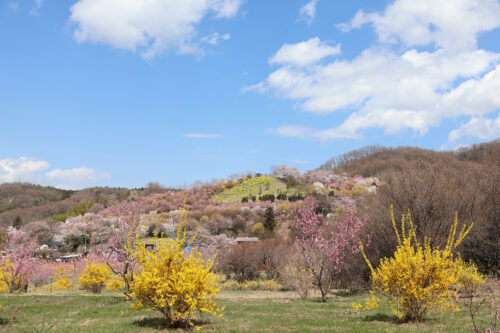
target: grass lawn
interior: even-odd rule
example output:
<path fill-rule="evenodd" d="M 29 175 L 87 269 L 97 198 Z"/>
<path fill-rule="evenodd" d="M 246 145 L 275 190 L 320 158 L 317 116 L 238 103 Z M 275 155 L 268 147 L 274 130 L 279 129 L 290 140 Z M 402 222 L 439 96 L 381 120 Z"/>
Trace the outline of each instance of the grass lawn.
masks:
<path fill-rule="evenodd" d="M 201 332 L 333 332 L 337 331 L 356 332 L 471 332 L 471 324 L 466 312 L 450 313 L 441 316 L 432 314 L 425 323 L 397 323 L 396 318 L 386 306 L 370 311 L 357 312 L 351 309 L 351 302 L 361 302 L 368 296 L 364 295 L 344 296 L 332 296 L 326 304 L 319 302 L 318 297 L 305 300 L 296 299 L 292 293 L 282 292 L 221 292 L 219 302 L 226 307 L 223 318 L 217 319 L 203 316 Z M 150 332 L 167 331 L 156 313 L 147 311 L 131 312 L 119 293 L 109 292 L 97 296 L 80 291 L 71 291 L 66 293 L 43 295 L 2 295 L 0 299 L 2 303 L 0 322 L 6 326 L 2 332 Z M 15 309 L 20 309 L 14 321 L 9 319 Z"/>

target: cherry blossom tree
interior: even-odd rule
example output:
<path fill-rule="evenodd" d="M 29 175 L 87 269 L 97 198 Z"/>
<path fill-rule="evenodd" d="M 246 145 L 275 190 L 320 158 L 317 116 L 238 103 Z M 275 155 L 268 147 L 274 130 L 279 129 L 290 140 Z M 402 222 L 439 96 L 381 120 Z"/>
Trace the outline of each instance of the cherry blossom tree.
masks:
<path fill-rule="evenodd" d="M 322 214 L 316 213 L 314 197 L 308 196 L 305 201 L 305 205 L 294 212 L 294 219 L 291 226 L 296 235 L 294 245 L 297 251 L 302 257 L 305 268 L 310 271 L 313 276 L 314 284 L 321 292 L 322 301 L 326 302 L 328 293 L 336 276 L 341 272 L 346 261 L 360 251 L 360 237 L 363 226 L 367 223 L 367 218 L 359 218 L 357 209 L 354 201 L 345 199 L 344 204 L 344 216 L 332 222 L 324 218 Z"/>
<path fill-rule="evenodd" d="M 36 262 L 34 255 L 38 247 L 36 240 L 32 238 L 24 231 L 13 227 L 9 227 L 6 238 L 2 244 L 2 251 L 0 259 L 0 263 L 3 279 L 11 293 L 18 291 L 26 291 L 28 285 L 33 277 L 35 272 Z"/>

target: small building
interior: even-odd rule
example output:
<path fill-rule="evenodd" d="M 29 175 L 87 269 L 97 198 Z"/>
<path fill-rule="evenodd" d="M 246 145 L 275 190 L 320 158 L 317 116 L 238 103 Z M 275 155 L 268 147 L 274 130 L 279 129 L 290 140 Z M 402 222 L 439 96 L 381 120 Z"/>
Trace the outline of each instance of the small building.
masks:
<path fill-rule="evenodd" d="M 80 254 L 70 254 L 68 255 L 60 256 L 57 261 L 68 262 L 73 260 L 77 260 L 81 258 L 84 255 Z"/>
<path fill-rule="evenodd" d="M 45 244 L 46 245 L 52 249 L 61 250 L 63 248 L 64 244 L 62 242 L 50 241 Z"/>
<path fill-rule="evenodd" d="M 259 238 L 257 237 L 238 237 L 234 240 L 238 243 L 236 244 L 246 243 L 259 242 Z"/>

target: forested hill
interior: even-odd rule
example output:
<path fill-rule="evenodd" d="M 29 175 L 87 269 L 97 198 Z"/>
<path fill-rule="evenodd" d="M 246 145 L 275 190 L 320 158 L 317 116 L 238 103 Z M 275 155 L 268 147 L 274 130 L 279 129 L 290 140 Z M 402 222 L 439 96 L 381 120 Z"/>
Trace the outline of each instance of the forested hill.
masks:
<path fill-rule="evenodd" d="M 459 169 L 465 165 L 471 165 L 466 162 L 472 162 L 476 165 L 500 165 L 500 139 L 489 142 L 478 144 L 468 147 L 461 148 L 455 151 L 437 151 L 413 147 L 405 147 L 389 148 L 378 145 L 364 147 L 332 158 L 323 163 L 317 170 L 332 170 L 338 173 L 357 174 L 366 177 L 376 176 L 381 178 L 395 171 L 404 169 L 409 164 L 417 164 L 429 166 L 438 166 L 458 168 Z"/>
<path fill-rule="evenodd" d="M 83 213 L 95 205 L 95 209 L 106 207 L 124 200 L 130 195 L 130 190 L 123 188 L 114 188 L 98 187 L 85 189 L 77 191 L 59 189 L 54 187 L 49 187 L 24 183 L 5 183 L 0 185 L 0 224 L 5 225 L 11 225 L 15 223 L 22 224 L 60 214 L 63 214 L 73 209 L 75 213 Z"/>

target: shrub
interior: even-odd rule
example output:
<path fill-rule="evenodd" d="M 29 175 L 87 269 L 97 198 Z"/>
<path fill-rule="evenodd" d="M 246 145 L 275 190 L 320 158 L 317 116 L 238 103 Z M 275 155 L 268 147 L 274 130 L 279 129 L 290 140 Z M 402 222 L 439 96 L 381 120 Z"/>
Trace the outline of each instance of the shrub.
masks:
<path fill-rule="evenodd" d="M 262 264 L 261 255 L 259 249 L 260 245 L 253 243 L 243 243 L 235 245 L 231 248 L 221 257 L 220 264 L 223 272 L 228 276 L 234 275 L 235 280 L 241 283 L 247 280 L 251 280 L 257 278 L 259 274 L 259 269 Z"/>
<path fill-rule="evenodd" d="M 98 263 L 94 262 L 90 262 L 85 268 L 83 273 L 79 279 L 79 283 L 82 288 L 96 293 L 100 293 L 102 289 L 110 278 L 111 274 L 106 264 Z"/>
<path fill-rule="evenodd" d="M 255 236 L 259 237 L 264 235 L 266 232 L 266 230 L 263 224 L 259 222 L 255 224 L 254 224 L 252 228 L 251 233 Z"/>
<path fill-rule="evenodd" d="M 116 276 L 115 276 L 107 283 L 106 288 L 108 290 L 120 290 L 125 288 L 125 284 L 124 284 L 123 280 Z"/>
<path fill-rule="evenodd" d="M 73 286 L 70 280 L 66 277 L 62 277 L 62 278 L 57 279 L 54 284 L 53 287 L 54 290 L 70 290 L 72 287 Z"/>
<path fill-rule="evenodd" d="M 172 326 L 185 325 L 192 325 L 193 312 L 197 311 L 222 316 L 221 311 L 214 299 L 219 290 L 216 286 L 217 279 L 212 270 L 212 260 L 204 260 L 199 252 L 196 256 L 193 249 L 189 254 L 184 254 L 183 249 L 192 243 L 186 243 L 186 233 L 179 231 L 175 239 L 154 239 L 155 246 L 153 250 L 149 251 L 145 249 L 145 241 L 137 238 L 135 246 L 129 246 L 127 250 L 141 266 L 140 270 L 135 273 L 134 279 L 131 283 L 131 305 L 133 309 L 141 309 L 145 308 L 159 310 Z"/>
<path fill-rule="evenodd" d="M 4 293 L 8 291 L 9 291 L 9 287 L 5 280 L 4 274 L 5 274 L 1 266 L 0 267 L 0 293 Z"/>
<path fill-rule="evenodd" d="M 195 219 L 191 219 L 193 218 L 187 220 L 184 227 L 185 227 L 187 231 L 194 231 L 198 230 L 201 226 L 199 222 Z"/>
<path fill-rule="evenodd" d="M 451 301 L 451 287 L 459 282 L 460 272 L 463 266 L 461 260 L 455 260 L 453 252 L 470 230 L 472 225 L 468 229 L 464 224 L 457 237 L 457 216 L 449 232 L 445 248 L 442 250 L 437 247 L 432 248 L 430 239 L 425 237 L 422 242 L 417 239 L 416 228 L 413 224 L 409 210 L 405 218 L 403 214 L 401 221 L 401 232 L 399 232 L 395 222 L 391 206 L 391 214 L 393 226 L 397 240 L 397 248 L 392 258 L 383 258 L 380 262 L 379 267 L 374 269 L 366 257 L 365 258 L 372 272 L 372 284 L 375 290 L 385 295 L 390 303 L 394 313 L 400 318 L 405 318 L 412 321 L 420 321 L 424 319 L 427 311 L 432 310 L 448 311 L 454 307 Z M 409 226 L 405 225 L 405 219 Z"/>
<path fill-rule="evenodd" d="M 55 290 L 68 290 L 72 289 L 73 285 L 69 277 L 69 274 L 68 269 L 64 269 L 67 267 L 61 266 L 60 266 L 55 269 L 54 275 L 53 277 L 55 281 L 52 287 Z"/>
<path fill-rule="evenodd" d="M 222 289 L 227 290 L 241 290 L 264 291 L 276 291 L 280 290 L 284 288 L 280 283 L 275 280 L 263 280 L 247 281 L 242 283 L 232 280 L 228 280 L 221 285 Z"/>
<path fill-rule="evenodd" d="M 233 219 L 232 224 L 232 229 L 235 234 L 243 233 L 244 232 L 246 228 L 246 224 L 245 219 L 240 215 L 238 215 Z"/>
<path fill-rule="evenodd" d="M 286 193 L 279 193 L 276 197 L 277 200 L 286 200 L 287 198 Z"/>
<path fill-rule="evenodd" d="M 274 202 L 275 200 L 275 195 L 273 194 L 265 194 L 259 197 L 259 201 L 269 201 Z"/>
<path fill-rule="evenodd" d="M 459 268 L 458 279 L 458 283 L 460 287 L 462 293 L 467 295 L 476 294 L 480 286 L 485 282 L 484 278 L 478 271 L 477 267 L 474 263 L 470 262 L 466 263 L 462 262 L 460 258 L 456 260 Z"/>
<path fill-rule="evenodd" d="M 289 253 L 291 249 L 290 248 L 287 243 L 283 242 L 280 238 L 277 237 L 273 238 L 268 238 L 255 244 L 255 252 L 259 254 L 260 258 L 260 269 L 265 275 L 267 279 L 278 279 L 280 276 L 280 269 L 286 259 L 285 254 Z"/>
<path fill-rule="evenodd" d="M 291 208 L 291 204 L 288 202 L 284 202 L 277 206 L 277 212 L 281 214 L 286 214 L 290 213 Z M 284 199 L 285 201 L 286 199 L 286 195 Z"/>
<path fill-rule="evenodd" d="M 291 258 L 289 262 L 282 268 L 280 276 L 280 281 L 282 281 L 285 287 L 292 289 L 296 291 L 300 298 L 307 298 L 309 290 L 313 287 L 313 283 L 314 277 L 312 273 L 309 269 L 305 268 L 299 257 L 296 256 Z"/>

